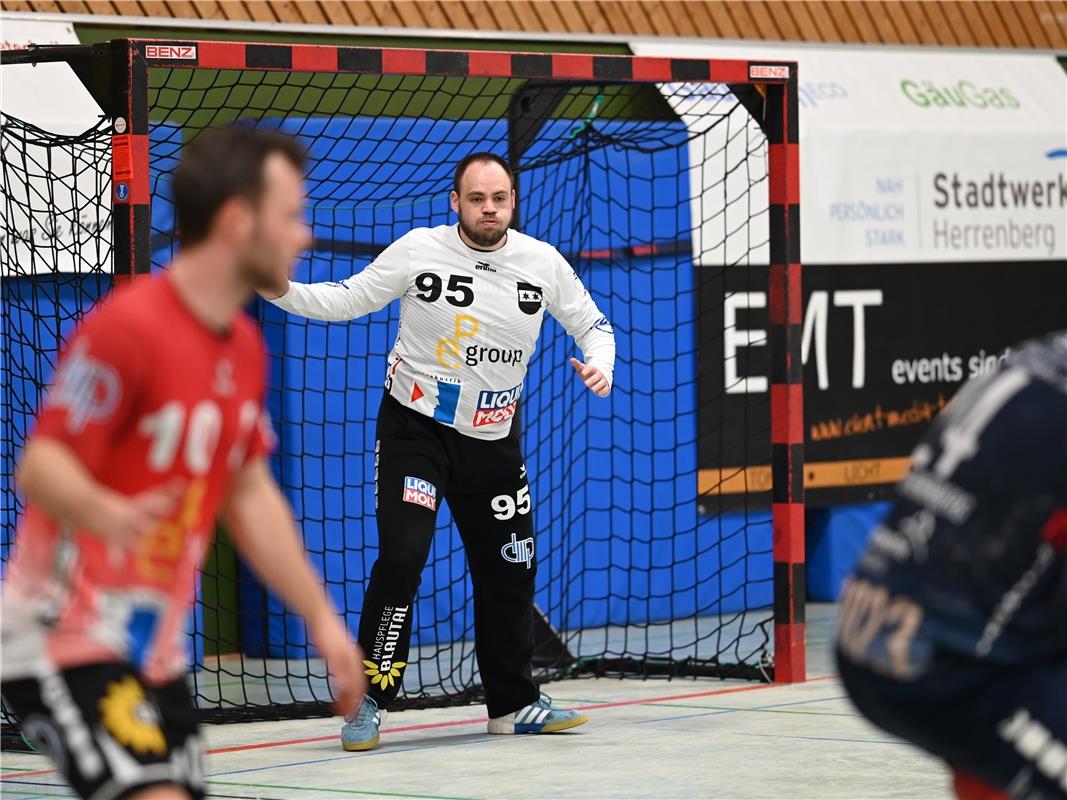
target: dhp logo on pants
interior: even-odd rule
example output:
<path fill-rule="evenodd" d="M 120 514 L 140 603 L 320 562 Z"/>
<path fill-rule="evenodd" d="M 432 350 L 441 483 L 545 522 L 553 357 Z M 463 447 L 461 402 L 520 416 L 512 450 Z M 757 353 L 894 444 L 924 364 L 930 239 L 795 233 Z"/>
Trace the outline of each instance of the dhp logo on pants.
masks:
<path fill-rule="evenodd" d="M 504 559 L 512 563 L 525 563 L 527 569 L 531 569 L 531 563 L 534 557 L 534 541 L 532 537 L 521 540 L 517 540 L 517 534 L 512 533 L 510 542 L 501 548 L 501 553 Z"/>
<path fill-rule="evenodd" d="M 431 510 L 436 510 L 436 486 L 422 479 L 406 475 L 404 484 L 403 501 L 425 507 Z"/>

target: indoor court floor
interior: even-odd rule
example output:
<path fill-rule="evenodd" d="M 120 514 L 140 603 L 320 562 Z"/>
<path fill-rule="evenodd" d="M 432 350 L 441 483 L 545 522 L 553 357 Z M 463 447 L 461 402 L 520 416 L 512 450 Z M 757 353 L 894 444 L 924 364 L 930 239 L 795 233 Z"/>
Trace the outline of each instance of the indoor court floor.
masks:
<path fill-rule="evenodd" d="M 345 753 L 338 742 L 339 718 L 206 726 L 209 797 L 311 800 L 350 798 L 396 798 L 458 800 L 509 798 L 848 798 L 951 798 L 949 773 L 940 763 L 868 725 L 851 707 L 833 673 L 829 649 L 835 607 L 815 604 L 808 609 L 808 682 L 789 686 L 703 679 L 650 680 L 580 679 L 548 684 L 544 688 L 558 703 L 587 710 L 589 723 L 572 731 L 548 736 L 490 736 L 485 732 L 484 707 L 476 706 L 404 712 L 388 716 L 382 728 L 382 746 L 367 753 Z M 1 794 L 13 798 L 72 797 L 40 755 L 3 752 Z"/>

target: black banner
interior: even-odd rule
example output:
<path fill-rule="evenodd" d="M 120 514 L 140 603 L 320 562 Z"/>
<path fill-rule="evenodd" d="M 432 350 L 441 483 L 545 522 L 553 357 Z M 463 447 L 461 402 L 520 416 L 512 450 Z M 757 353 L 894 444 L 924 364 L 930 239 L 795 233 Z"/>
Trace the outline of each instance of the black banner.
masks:
<path fill-rule="evenodd" d="M 804 364 L 805 486 L 809 505 L 877 500 L 905 472 L 909 454 L 929 423 L 965 381 L 994 367 L 1011 346 L 1034 336 L 1067 327 L 1067 262 L 1037 262 L 804 266 Z M 701 504 L 709 511 L 725 508 L 732 501 L 769 502 L 770 414 L 766 292 L 768 269 L 757 267 L 697 267 L 699 359 L 699 455 Z"/>

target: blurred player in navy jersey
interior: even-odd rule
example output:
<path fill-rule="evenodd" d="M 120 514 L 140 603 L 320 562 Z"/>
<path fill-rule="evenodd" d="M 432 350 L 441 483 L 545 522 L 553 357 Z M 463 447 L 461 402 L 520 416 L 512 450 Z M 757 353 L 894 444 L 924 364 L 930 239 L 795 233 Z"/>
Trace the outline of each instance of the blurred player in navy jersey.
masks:
<path fill-rule="evenodd" d="M 186 680 L 188 665 L 186 619 L 195 595 L 196 574 L 210 546 L 217 516 L 225 516 L 239 552 L 269 585 L 307 621 L 310 636 L 334 676 L 339 706 L 348 711 L 366 687 L 358 652 L 305 557 L 290 511 L 266 463 L 275 436 L 263 406 L 267 360 L 258 326 L 241 310 L 258 288 L 285 278 L 311 238 L 303 217 L 303 152 L 292 138 L 248 128 L 209 130 L 187 145 L 173 182 L 182 247 L 168 271 L 118 290 L 80 324 L 61 359 L 52 386 L 18 466 L 17 481 L 27 500 L 3 594 L 3 696 L 32 742 L 50 757 L 80 797 L 167 800 L 205 796 L 202 744 Z"/>
<path fill-rule="evenodd" d="M 1026 344 L 993 372 L 968 382 L 940 416 L 914 452 L 912 469 L 896 488 L 896 504 L 886 521 L 877 529 L 853 577 L 846 584 L 841 603 L 837 646 L 840 675 L 854 703 L 870 721 L 943 759 L 953 769 L 959 798 L 1067 799 L 1067 335 L 1065 331 Z"/>

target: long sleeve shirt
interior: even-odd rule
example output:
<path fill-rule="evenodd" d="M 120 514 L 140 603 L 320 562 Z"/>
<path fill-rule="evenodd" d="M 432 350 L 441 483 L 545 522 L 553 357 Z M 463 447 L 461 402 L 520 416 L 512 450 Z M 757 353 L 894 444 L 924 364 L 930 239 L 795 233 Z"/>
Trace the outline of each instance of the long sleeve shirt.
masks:
<path fill-rule="evenodd" d="M 306 284 L 291 282 L 287 293 L 271 302 L 288 312 L 320 320 L 348 320 L 360 318 L 400 298 L 400 321 L 397 339 L 391 352 L 385 384 L 390 395 L 404 405 L 474 438 L 493 440 L 507 437 L 546 310 L 561 323 L 582 351 L 585 362 L 597 366 L 611 383 L 615 356 L 614 331 L 569 264 L 553 246 L 510 229 L 505 244 L 494 252 L 475 249 L 463 243 L 457 225 L 413 229 L 391 245 L 362 271 L 341 282 Z"/>

